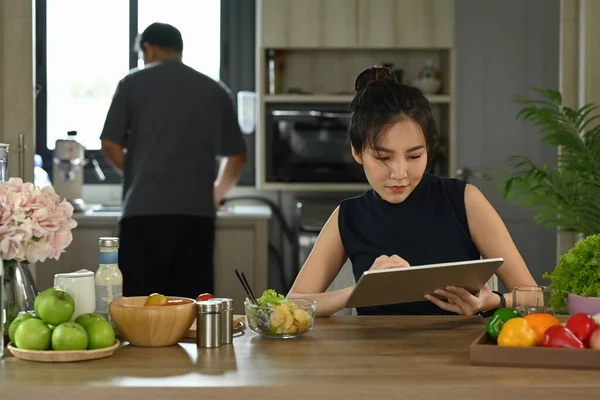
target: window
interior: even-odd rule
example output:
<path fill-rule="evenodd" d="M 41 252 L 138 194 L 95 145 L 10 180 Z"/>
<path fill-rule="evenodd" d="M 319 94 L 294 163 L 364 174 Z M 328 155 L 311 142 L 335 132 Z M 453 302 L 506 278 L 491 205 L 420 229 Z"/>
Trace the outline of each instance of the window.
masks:
<path fill-rule="evenodd" d="M 68 131 L 78 131 L 77 138 L 87 149 L 86 156 L 92 156 L 99 161 L 107 176 L 107 183 L 119 182 L 120 178 L 108 165 L 101 154 L 99 137 L 116 85 L 132 68 L 143 67 L 143 63 L 133 52 L 132 46 L 137 35 L 153 22 L 167 22 L 180 29 L 184 43 L 183 62 L 215 79 L 219 79 L 221 62 L 221 0 L 50 0 L 36 0 L 37 66 L 37 82 L 41 89 L 36 102 L 37 152 L 42 156 L 44 168 L 51 174 L 52 162 L 52 153 L 57 139 L 66 137 Z M 93 172 L 86 170 L 85 183 L 96 183 Z"/>
<path fill-rule="evenodd" d="M 220 0 L 138 0 L 138 24 L 140 33 L 153 22 L 161 22 L 170 24 L 180 29 L 184 42 L 183 59 L 184 63 L 216 80 L 220 79 L 220 17 L 221 7 Z M 143 68 L 143 60 L 139 59 L 137 67 Z"/>
<path fill-rule="evenodd" d="M 47 81 L 45 86 L 47 95 L 47 134 L 46 145 L 48 149 L 54 149 L 56 139 L 66 138 L 67 131 L 74 130 L 78 132 L 77 139 L 89 150 L 100 150 L 99 136 L 117 83 L 129 70 L 129 7 L 126 1 L 118 0 L 106 0 L 98 2 L 75 0 L 52 0 L 47 3 L 46 33 L 47 63 Z M 110 20 L 110 28 L 106 25 Z"/>

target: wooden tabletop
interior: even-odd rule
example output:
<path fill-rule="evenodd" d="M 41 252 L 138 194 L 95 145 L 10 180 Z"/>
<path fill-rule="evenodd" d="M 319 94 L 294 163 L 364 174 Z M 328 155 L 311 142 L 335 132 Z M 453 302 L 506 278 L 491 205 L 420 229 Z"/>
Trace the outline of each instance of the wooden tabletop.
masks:
<path fill-rule="evenodd" d="M 596 399 L 600 390 L 600 371 L 470 366 L 469 361 L 469 346 L 485 327 L 485 320 L 480 318 L 450 317 L 363 317 L 337 317 L 317 319 L 314 330 L 304 337 L 285 340 L 263 338 L 249 331 L 234 339 L 234 344 L 215 349 L 198 349 L 192 341 L 165 348 L 146 348 L 124 345 L 110 358 L 66 364 L 50 364 L 22 361 L 6 355 L 0 362 L 0 399 L 21 398 L 25 389 L 29 399 L 38 394 L 44 399 L 63 398 L 67 394 L 88 399 L 152 398 L 187 399 L 203 394 L 210 398 L 306 398 L 313 395 L 320 398 L 360 399 L 381 397 L 423 399 L 474 398 L 488 400 L 532 396 L 547 399 Z"/>

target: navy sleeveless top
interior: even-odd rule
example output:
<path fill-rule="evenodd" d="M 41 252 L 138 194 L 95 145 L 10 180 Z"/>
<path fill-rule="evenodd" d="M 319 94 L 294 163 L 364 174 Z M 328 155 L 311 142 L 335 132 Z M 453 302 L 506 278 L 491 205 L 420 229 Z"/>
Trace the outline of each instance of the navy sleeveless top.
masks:
<path fill-rule="evenodd" d="M 354 275 L 356 281 L 371 267 L 375 259 L 383 254 L 389 256 L 396 254 L 403 258 L 411 265 L 419 265 L 480 259 L 480 255 L 471 238 L 467 220 L 464 198 L 466 181 L 452 178 L 441 178 L 426 172 L 416 188 L 402 203 L 394 204 L 385 201 L 372 189 L 359 196 L 343 200 L 339 208 L 338 222 L 341 238 L 346 254 L 351 261 Z M 441 309 L 427 300 L 418 302 L 359 308 L 357 314 L 386 315 L 457 315 Z"/>

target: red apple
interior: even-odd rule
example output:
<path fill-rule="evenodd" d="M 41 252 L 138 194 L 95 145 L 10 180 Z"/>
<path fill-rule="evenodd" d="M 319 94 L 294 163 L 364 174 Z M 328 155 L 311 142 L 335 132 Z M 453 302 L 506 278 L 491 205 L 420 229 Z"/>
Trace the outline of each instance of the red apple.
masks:
<path fill-rule="evenodd" d="M 199 301 L 204 301 L 209 300 L 214 298 L 214 296 L 212 294 L 208 293 L 204 293 L 200 295 L 196 298 L 197 303 Z"/>

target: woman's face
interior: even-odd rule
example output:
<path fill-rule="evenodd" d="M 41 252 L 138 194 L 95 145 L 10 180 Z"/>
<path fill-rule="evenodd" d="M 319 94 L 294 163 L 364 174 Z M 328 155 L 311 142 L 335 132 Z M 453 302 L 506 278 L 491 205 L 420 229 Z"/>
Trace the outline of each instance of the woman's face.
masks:
<path fill-rule="evenodd" d="M 352 152 L 356 161 L 363 165 L 364 171 L 370 185 L 379 195 L 383 199 L 390 203 L 402 203 L 420 182 L 427 166 L 427 151 L 425 137 L 419 125 L 410 118 L 405 118 L 393 125 L 381 138 L 375 149 L 366 148 L 360 155 L 353 148 Z"/>

